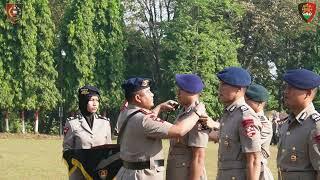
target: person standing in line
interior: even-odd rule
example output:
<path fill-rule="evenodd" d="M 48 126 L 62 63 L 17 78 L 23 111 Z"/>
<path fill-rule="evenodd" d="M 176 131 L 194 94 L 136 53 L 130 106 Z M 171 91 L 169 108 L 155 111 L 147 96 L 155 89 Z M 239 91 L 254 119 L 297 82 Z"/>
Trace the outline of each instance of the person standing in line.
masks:
<path fill-rule="evenodd" d="M 217 180 L 258 180 L 260 176 L 261 168 L 261 123 L 259 118 L 252 108 L 246 104 L 244 98 L 246 89 L 251 83 L 251 76 L 247 71 L 239 67 L 229 67 L 216 74 L 220 81 L 219 88 L 219 99 L 225 107 L 224 113 L 220 119 L 220 126 L 219 131 L 213 131 L 209 134 L 210 138 L 216 142 L 219 142 L 218 157 L 218 167 Z"/>
<path fill-rule="evenodd" d="M 205 149 L 208 143 L 208 135 L 210 130 L 202 126 L 202 125 L 199 121 L 187 134 L 182 137 L 176 138 L 172 138 L 170 141 L 170 146 L 169 150 L 166 177 L 167 180 L 205 180 L 207 179 L 205 167 Z M 179 114 L 176 119 L 175 123 L 185 120 L 185 116 L 187 116 L 191 113 L 193 108 L 196 107 L 197 103 L 199 102 L 200 94 L 204 87 L 204 85 L 200 77 L 194 74 L 177 74 L 175 77 L 177 87 L 178 85 L 177 95 L 179 104 L 184 108 Z"/>
<path fill-rule="evenodd" d="M 285 105 L 291 113 L 287 118 L 287 119 L 281 126 L 280 133 L 280 137 L 278 145 L 277 163 L 278 169 L 278 180 L 320 180 L 320 114 L 316 111 L 312 102 L 316 96 L 317 90 L 320 83 L 320 76 L 312 71 L 305 69 L 295 69 L 293 70 L 289 70 L 284 74 L 283 78 L 286 84 L 283 96 Z"/>
<path fill-rule="evenodd" d="M 269 150 L 272 137 L 273 133 L 272 126 L 272 124 L 264 114 L 264 107 L 265 107 L 268 100 L 269 96 L 268 92 L 266 88 L 260 85 L 256 84 L 253 84 L 248 87 L 246 92 L 245 95 L 245 100 L 248 105 L 255 111 L 260 119 L 262 124 L 261 135 L 261 144 L 262 162 L 261 169 L 260 180 L 272 180 L 274 179 L 272 174 L 270 170 L 267 165 L 267 160 L 270 156 L 270 150 Z"/>

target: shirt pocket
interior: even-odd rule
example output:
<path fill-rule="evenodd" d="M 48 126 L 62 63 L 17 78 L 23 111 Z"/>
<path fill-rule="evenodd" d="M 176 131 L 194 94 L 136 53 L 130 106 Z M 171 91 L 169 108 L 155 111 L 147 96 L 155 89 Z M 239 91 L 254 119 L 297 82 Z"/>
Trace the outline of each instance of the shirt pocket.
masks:
<path fill-rule="evenodd" d="M 175 160 L 171 161 L 175 164 L 172 164 L 177 168 L 188 168 L 190 165 L 190 159 L 185 157 L 184 155 L 180 155 L 176 156 Z"/>

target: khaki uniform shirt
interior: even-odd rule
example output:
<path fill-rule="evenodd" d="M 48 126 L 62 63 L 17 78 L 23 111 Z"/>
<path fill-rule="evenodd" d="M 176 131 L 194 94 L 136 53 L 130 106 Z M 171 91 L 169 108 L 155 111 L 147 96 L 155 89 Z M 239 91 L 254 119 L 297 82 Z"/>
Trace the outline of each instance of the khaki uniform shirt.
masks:
<path fill-rule="evenodd" d="M 226 108 L 222 118 L 220 120 L 219 142 L 218 159 L 218 171 L 217 180 L 226 180 L 230 179 L 245 180 L 246 178 L 246 160 L 245 153 L 257 152 L 261 152 L 261 123 L 255 112 L 246 104 L 244 98 L 240 98 Z"/>
<path fill-rule="evenodd" d="M 259 112 L 257 114 L 260 119 L 262 125 L 261 132 L 261 143 L 262 161 L 262 165 L 261 169 L 260 180 L 272 180 L 274 179 L 272 174 L 270 170 L 267 165 L 267 160 L 270 156 L 270 149 L 269 151 L 271 141 L 273 134 L 272 125 L 271 120 L 270 122 L 266 116 L 265 116 L 263 111 Z"/>
<path fill-rule="evenodd" d="M 296 180 L 300 179 L 307 180 L 316 180 L 316 173 L 319 173 L 320 169 L 320 115 L 315 109 L 312 103 L 302 111 L 295 117 L 291 114 L 288 118 L 287 122 L 283 124 L 280 130 L 280 137 L 278 146 L 278 150 L 277 163 L 279 170 L 279 178 L 286 180 Z"/>
<path fill-rule="evenodd" d="M 107 144 L 112 144 L 111 135 L 111 131 L 110 122 L 108 118 L 103 117 L 99 115 L 94 115 L 94 119 L 92 129 L 89 126 L 85 118 L 81 115 L 76 116 L 68 118 L 65 124 L 64 131 L 63 147 L 63 151 L 70 149 L 91 149 L 92 147 Z M 68 179 L 84 179 L 82 174 L 78 168 L 71 175 Z"/>
<path fill-rule="evenodd" d="M 136 170 L 127 169 L 123 167 L 121 168 L 116 177 L 117 180 L 163 180 L 164 175 L 163 174 L 164 170 L 164 166 L 156 166 L 154 162 L 156 160 L 163 160 L 164 158 L 162 147 L 162 138 L 167 138 L 169 129 L 173 125 L 156 117 L 152 112 L 148 110 L 142 109 L 143 111 L 136 114 L 128 120 L 128 122 L 123 133 L 120 148 L 120 156 L 122 160 L 130 162 L 141 162 L 150 161 L 150 169 Z M 119 116 L 117 124 L 119 130 L 121 128 L 122 124 L 128 115 L 140 109 L 139 107 L 129 104 L 127 108 L 122 111 Z"/>
<path fill-rule="evenodd" d="M 257 114 L 260 120 L 262 125 L 261 132 L 261 146 L 262 154 L 265 160 L 266 159 L 270 156 L 270 150 L 269 150 L 272 137 L 273 133 L 271 120 L 270 122 L 266 116 L 265 116 L 263 112 L 258 112 Z"/>
<path fill-rule="evenodd" d="M 209 130 L 203 130 L 203 129 L 200 123 L 197 123 L 186 135 L 180 138 L 170 139 L 170 146 L 168 158 L 166 177 L 167 180 L 185 180 L 189 179 L 190 173 L 190 168 L 193 157 L 192 147 L 197 147 L 206 148 L 208 143 L 208 138 Z M 194 105 L 192 105 L 180 113 L 177 118 L 175 122 L 183 121 L 189 114 L 193 112 Z M 200 180 L 207 180 L 205 168 L 203 170 L 203 175 Z"/>

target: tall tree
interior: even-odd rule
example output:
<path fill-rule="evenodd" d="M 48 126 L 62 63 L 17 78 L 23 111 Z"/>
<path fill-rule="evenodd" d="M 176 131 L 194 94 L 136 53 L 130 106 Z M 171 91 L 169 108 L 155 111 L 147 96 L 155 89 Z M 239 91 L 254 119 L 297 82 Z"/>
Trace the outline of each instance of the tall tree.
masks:
<path fill-rule="evenodd" d="M 34 6 L 36 13 L 37 40 L 36 43 L 37 54 L 36 57 L 36 70 L 34 74 L 36 80 L 34 93 L 37 93 L 36 99 L 35 118 L 36 125 L 35 129 L 37 130 L 37 125 L 39 110 L 46 111 L 52 110 L 55 107 L 57 107 L 57 104 L 61 97 L 56 85 L 58 74 L 54 66 L 54 60 L 53 56 L 54 46 L 54 24 L 51 18 L 51 13 L 48 0 L 37 0 Z"/>
<path fill-rule="evenodd" d="M 22 110 L 22 113 L 26 110 L 31 110 L 35 111 L 35 133 L 38 133 L 38 115 L 40 110 L 50 110 L 55 107 L 59 97 L 57 89 L 55 85 L 56 81 L 57 73 L 53 65 L 53 30 L 54 26 L 51 20 L 51 15 L 47 0 L 36 1 L 32 0 L 26 0 L 23 5 L 23 15 L 21 20 L 19 23 L 20 25 L 17 31 L 17 36 L 19 47 L 18 46 L 19 51 L 16 51 L 17 57 L 15 61 L 16 66 L 13 72 L 15 81 L 15 87 L 16 93 L 15 100 L 17 108 Z"/>
<path fill-rule="evenodd" d="M 164 29 L 163 24 L 168 21 L 172 20 L 175 6 L 176 2 L 175 0 L 129 0 L 124 2 L 125 12 L 125 21 L 127 26 L 130 31 L 134 29 L 142 33 L 145 37 L 146 49 L 144 50 L 146 54 L 148 54 L 147 58 L 143 63 L 139 58 L 138 62 L 142 63 L 150 69 L 151 69 L 151 76 L 156 82 L 154 86 L 161 87 L 163 82 L 161 75 L 163 73 L 161 65 L 161 40 L 164 34 Z"/>
<path fill-rule="evenodd" d="M 124 43 L 123 30 L 124 25 L 123 20 L 123 8 L 119 0 L 102 0 L 95 3 L 94 7 L 95 11 L 95 15 L 93 23 L 93 27 L 95 35 L 97 38 L 97 43 L 95 47 L 96 66 L 95 67 L 95 80 L 97 81 L 97 85 L 100 89 L 102 93 L 101 109 L 105 109 L 109 112 L 117 112 L 123 98 L 121 95 L 121 84 L 124 78 L 124 58 L 123 54 L 125 45 Z"/>
<path fill-rule="evenodd" d="M 8 118 L 9 113 L 14 107 L 13 99 L 15 94 L 13 87 L 14 82 L 13 73 L 15 67 L 16 57 L 16 49 L 19 49 L 19 44 L 17 38 L 17 32 L 19 25 L 10 23 L 7 19 L 7 14 L 6 16 L 5 8 L 0 9 L 0 67 L 0 84 L 2 96 L 0 103 L 0 108 L 4 115 L 5 125 L 4 130 L 9 132 L 9 116 Z M 0 7 L 5 7 L 6 3 L 8 1 L 2 0 L 0 3 Z"/>
<path fill-rule="evenodd" d="M 94 80 L 94 71 L 96 64 L 95 51 L 97 43 L 96 39 L 96 35 L 93 28 L 93 22 L 95 17 L 95 13 L 94 4 L 92 0 L 72 0 L 66 8 L 63 24 L 61 26 L 62 30 L 61 35 L 61 43 L 60 47 L 66 51 L 66 57 L 62 65 L 64 69 L 62 76 L 64 80 L 62 88 L 63 90 L 63 97 L 65 97 L 65 102 L 68 106 L 66 111 L 75 111 L 77 108 L 77 89 L 81 86 L 87 84 L 91 84 L 96 85 L 93 80 Z"/>
<path fill-rule="evenodd" d="M 217 117 L 222 108 L 217 99 L 218 95 L 217 91 L 219 82 L 215 74 L 227 66 L 238 65 L 237 60 L 237 49 L 241 45 L 232 32 L 232 27 L 239 19 L 242 11 L 240 5 L 235 2 L 227 0 L 222 1 L 202 0 L 198 0 L 190 1 L 185 0 L 177 2 L 175 10 L 175 18 L 169 23 L 163 45 L 165 48 L 164 52 L 166 61 L 163 67 L 167 66 L 169 67 L 165 75 L 165 79 L 168 84 L 162 87 L 162 95 L 170 87 L 174 87 L 174 73 L 195 73 L 199 75 L 203 78 L 206 87 L 202 95 L 202 99 L 206 104 L 207 109 L 210 115 Z"/>
<path fill-rule="evenodd" d="M 240 25 L 237 34 L 241 39 L 244 46 L 238 50 L 238 56 L 239 62 L 251 72 L 255 81 L 264 85 L 268 88 L 271 93 L 271 99 L 269 102 L 269 109 L 275 109 L 282 110 L 282 83 L 283 85 L 282 76 L 287 69 L 304 67 L 311 69 L 317 61 L 312 59 L 314 52 L 315 33 L 311 31 L 306 30 L 306 24 L 300 17 L 298 9 L 298 4 L 299 3 L 287 0 L 285 1 L 242 1 L 242 2 L 246 8 L 246 13 L 243 20 Z"/>

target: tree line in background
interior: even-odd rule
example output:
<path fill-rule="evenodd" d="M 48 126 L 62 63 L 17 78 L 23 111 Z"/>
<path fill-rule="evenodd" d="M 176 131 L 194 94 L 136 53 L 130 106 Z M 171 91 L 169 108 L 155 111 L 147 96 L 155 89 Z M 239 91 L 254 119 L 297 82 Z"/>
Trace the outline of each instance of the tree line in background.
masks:
<path fill-rule="evenodd" d="M 14 132 L 33 132 L 59 134 L 59 124 L 63 114 L 63 121 L 77 111 L 77 89 L 86 84 L 96 85 L 101 91 L 100 113 L 110 117 L 114 125 L 124 98 L 121 88 L 122 81 L 131 76 L 151 77 L 154 81 L 154 90 L 157 102 L 175 98 L 175 89 L 174 74 L 179 73 L 196 73 L 202 77 L 206 86 L 201 98 L 205 102 L 209 114 L 216 119 L 223 109 L 217 98 L 218 80 L 214 74 L 228 66 L 241 66 L 251 72 L 254 81 L 267 87 L 271 95 L 268 105 L 268 110 L 283 111 L 282 98 L 283 85 L 282 75 L 287 69 L 303 67 L 320 73 L 319 56 L 318 18 L 310 24 L 306 24 L 299 15 L 297 2 L 290 1 L 262 0 L 134 0 L 122 1 L 118 0 L 23 0 L 22 20 L 12 25 L 6 18 L 6 9 L 2 8 L 0 15 L 0 86 L 1 94 L 0 109 L 2 113 L 0 130 Z M 5 7 L 7 0 L 0 0 L 1 7 Z M 316 101 L 316 107 L 320 107 L 320 102 Z"/>

